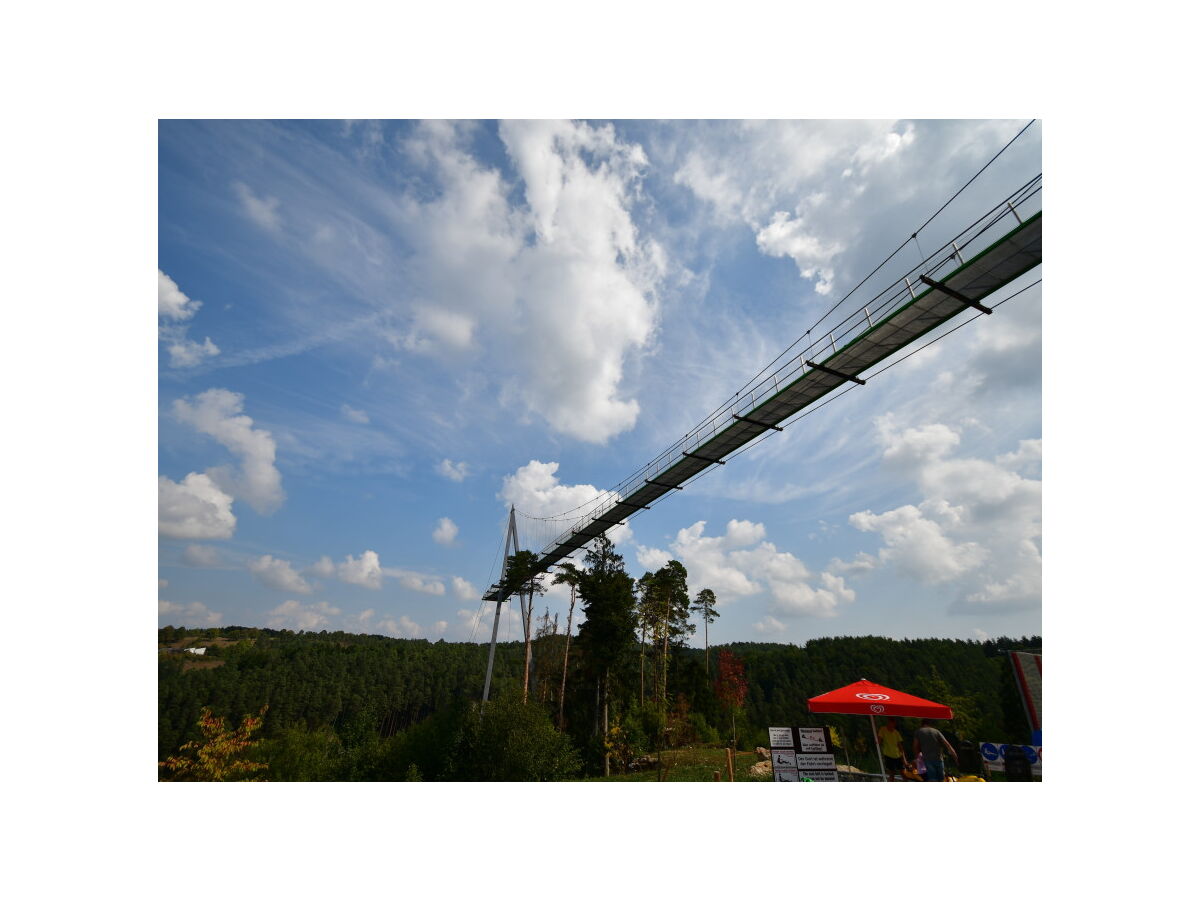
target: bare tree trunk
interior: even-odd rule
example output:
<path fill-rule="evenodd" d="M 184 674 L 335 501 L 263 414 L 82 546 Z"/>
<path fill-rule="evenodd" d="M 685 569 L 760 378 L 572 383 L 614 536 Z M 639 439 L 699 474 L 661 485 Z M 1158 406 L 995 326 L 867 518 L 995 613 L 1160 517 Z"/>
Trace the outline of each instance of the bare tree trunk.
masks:
<path fill-rule="evenodd" d="M 604 676 L 603 728 L 603 738 L 605 743 L 604 756 L 604 774 L 607 778 L 610 774 L 610 761 L 609 752 L 607 747 L 608 731 L 608 670 L 606 669 Z"/>
<path fill-rule="evenodd" d="M 668 618 L 664 626 L 663 645 L 662 681 L 661 690 L 661 696 L 664 712 L 667 706 L 667 689 L 668 667 L 669 641 L 670 632 L 669 615 L 668 609 Z"/>
<path fill-rule="evenodd" d="M 566 643 L 564 653 L 564 659 L 560 691 L 559 728 L 561 732 L 564 728 L 565 691 L 568 669 L 569 651 L 571 638 L 573 610 L 576 598 L 575 587 L 571 584 L 571 597 L 566 634 Z"/>
<path fill-rule="evenodd" d="M 709 674 L 709 658 L 708 635 L 708 621 L 706 617 L 705 622 L 705 640 L 706 662 L 706 679 Z"/>
<path fill-rule="evenodd" d="M 641 631 L 640 675 L 640 705 L 644 705 L 644 673 L 645 651 L 645 640 L 646 630 L 644 622 Z"/>

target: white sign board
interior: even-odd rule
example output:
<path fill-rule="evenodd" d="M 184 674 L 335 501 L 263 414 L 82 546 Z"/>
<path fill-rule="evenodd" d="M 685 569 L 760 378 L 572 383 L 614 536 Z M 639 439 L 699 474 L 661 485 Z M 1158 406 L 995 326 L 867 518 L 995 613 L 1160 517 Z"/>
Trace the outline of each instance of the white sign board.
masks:
<path fill-rule="evenodd" d="M 826 742 L 825 732 L 823 728 L 802 728 L 797 728 L 800 745 L 800 750 L 805 753 L 824 753 L 828 748 Z"/>
<path fill-rule="evenodd" d="M 793 732 L 791 728 L 780 728 L 772 727 L 768 729 L 769 733 L 769 741 L 771 747 L 790 748 L 794 748 L 793 737 Z"/>
<path fill-rule="evenodd" d="M 799 727 L 793 728 L 773 727 L 768 729 L 771 748 L 771 759 L 775 781 L 838 781 L 837 772 L 828 729 L 824 727 Z"/>
<path fill-rule="evenodd" d="M 797 757 L 797 768 L 818 769 L 836 771 L 836 767 L 833 754 L 804 754 Z"/>
<path fill-rule="evenodd" d="M 774 749 L 771 754 L 773 770 L 782 768 L 793 769 L 797 768 L 797 762 L 795 750 L 786 750 Z"/>

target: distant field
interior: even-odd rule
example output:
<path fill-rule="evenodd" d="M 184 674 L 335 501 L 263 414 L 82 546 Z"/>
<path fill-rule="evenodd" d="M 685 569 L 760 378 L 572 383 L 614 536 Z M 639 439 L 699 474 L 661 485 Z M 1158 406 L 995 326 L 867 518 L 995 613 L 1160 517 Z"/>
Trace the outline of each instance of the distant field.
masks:
<path fill-rule="evenodd" d="M 175 641 L 158 644 L 159 654 L 168 649 L 183 649 L 191 647 L 225 647 L 235 644 L 236 640 L 218 637 L 216 638 L 198 637 L 185 637 Z M 203 655 L 183 654 L 182 667 L 183 671 L 213 669 L 224 665 L 225 659 L 208 659 Z"/>
<path fill-rule="evenodd" d="M 180 649 L 190 647 L 227 647 L 237 643 L 237 640 L 219 637 L 213 638 L 196 636 L 194 637 L 184 637 L 173 642 L 159 643 L 159 649 L 174 648 Z"/>

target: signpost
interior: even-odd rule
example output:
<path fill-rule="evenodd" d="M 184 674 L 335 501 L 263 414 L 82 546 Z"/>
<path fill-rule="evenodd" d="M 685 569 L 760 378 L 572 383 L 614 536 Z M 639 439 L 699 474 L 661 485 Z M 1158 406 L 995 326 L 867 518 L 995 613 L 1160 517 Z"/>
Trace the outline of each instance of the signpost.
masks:
<path fill-rule="evenodd" d="M 771 747 L 771 757 L 775 781 L 813 781 L 834 782 L 838 780 L 832 745 L 828 726 L 813 727 L 773 727 L 768 730 Z"/>

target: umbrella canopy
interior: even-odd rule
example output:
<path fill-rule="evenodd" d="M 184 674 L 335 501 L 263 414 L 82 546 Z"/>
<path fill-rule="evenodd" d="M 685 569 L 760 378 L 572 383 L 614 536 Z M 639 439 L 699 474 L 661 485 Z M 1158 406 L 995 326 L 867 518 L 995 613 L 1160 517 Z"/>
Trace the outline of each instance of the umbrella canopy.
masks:
<path fill-rule="evenodd" d="M 879 685 L 864 679 L 808 700 L 808 711 L 815 713 L 828 713 L 914 717 L 936 719 L 953 719 L 953 714 L 950 707 Z"/>

